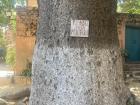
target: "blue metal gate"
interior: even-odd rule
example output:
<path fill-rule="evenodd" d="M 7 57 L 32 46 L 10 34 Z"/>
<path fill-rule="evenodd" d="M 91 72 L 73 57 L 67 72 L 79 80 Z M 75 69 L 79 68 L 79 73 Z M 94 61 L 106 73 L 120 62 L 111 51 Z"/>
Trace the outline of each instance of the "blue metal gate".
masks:
<path fill-rule="evenodd" d="M 125 47 L 127 51 L 128 54 L 127 61 L 137 61 L 135 62 L 140 61 L 140 28 L 136 27 L 128 26 L 127 25 L 126 30 L 125 45 Z"/>

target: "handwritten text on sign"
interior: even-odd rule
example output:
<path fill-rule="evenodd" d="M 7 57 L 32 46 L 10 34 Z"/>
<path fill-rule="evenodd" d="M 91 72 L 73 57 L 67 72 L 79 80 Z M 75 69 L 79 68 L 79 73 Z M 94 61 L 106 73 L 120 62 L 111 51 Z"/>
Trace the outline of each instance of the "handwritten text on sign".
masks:
<path fill-rule="evenodd" d="M 76 37 L 88 37 L 89 33 L 89 21 L 87 20 L 71 20 L 71 35 L 69 36 Z"/>

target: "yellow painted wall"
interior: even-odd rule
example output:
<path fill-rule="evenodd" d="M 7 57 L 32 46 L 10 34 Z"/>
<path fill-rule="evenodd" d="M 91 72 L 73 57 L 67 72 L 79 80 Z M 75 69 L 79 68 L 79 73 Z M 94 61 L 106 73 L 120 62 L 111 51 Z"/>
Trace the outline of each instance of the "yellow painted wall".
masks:
<path fill-rule="evenodd" d="M 16 73 L 21 73 L 21 71 L 22 71 L 27 68 L 26 67 L 28 61 L 32 62 L 33 48 L 34 50 L 35 41 L 35 37 L 32 36 L 28 37 L 18 37 L 17 35 L 16 40 Z"/>
<path fill-rule="evenodd" d="M 18 74 L 22 72 L 22 71 L 26 69 L 26 66 L 28 61 L 32 62 L 32 57 L 34 48 L 35 42 L 36 39 L 34 35 L 33 36 L 31 35 L 27 36 L 27 27 L 25 23 L 24 25 L 23 18 L 22 20 L 20 16 L 22 15 L 26 15 L 26 13 L 22 12 L 23 13 L 19 12 L 21 13 L 17 13 L 16 22 L 16 34 L 17 32 L 16 39 L 16 71 L 15 69 L 16 74 Z"/>

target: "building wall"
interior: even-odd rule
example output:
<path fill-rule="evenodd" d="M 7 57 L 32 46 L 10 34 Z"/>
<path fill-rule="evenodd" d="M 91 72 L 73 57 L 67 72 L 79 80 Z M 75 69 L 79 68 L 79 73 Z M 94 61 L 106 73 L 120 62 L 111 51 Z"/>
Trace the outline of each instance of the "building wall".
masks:
<path fill-rule="evenodd" d="M 125 47 L 125 28 L 126 22 L 125 24 L 126 20 L 126 17 L 124 16 L 122 16 L 118 18 L 118 22 L 117 26 L 118 32 L 118 36 L 120 48 L 124 49 Z"/>
<path fill-rule="evenodd" d="M 27 1 L 28 7 L 37 7 L 38 5 L 37 4 L 37 0 L 29 0 Z"/>
<path fill-rule="evenodd" d="M 119 13 L 117 17 L 118 21 L 118 25 L 117 23 L 118 31 L 118 36 L 119 40 L 120 48 L 125 49 L 125 27 L 128 25 L 135 26 L 139 26 L 140 28 L 140 15 L 136 14 L 125 14 L 121 13 L 120 15 Z"/>
<path fill-rule="evenodd" d="M 17 13 L 17 29 L 16 46 L 16 69 L 17 73 L 21 72 L 22 71 L 26 68 L 27 60 L 32 61 L 32 56 L 35 43 L 35 36 L 37 25 L 38 13 L 39 12 L 30 10 L 28 13 L 28 9 L 20 9 Z M 120 47 L 120 48 L 125 49 L 125 29 L 126 25 L 131 25 L 140 26 L 140 15 L 124 14 L 118 14 L 117 18 L 118 20 L 117 29 L 118 27 L 118 36 Z M 36 2 L 33 0 L 29 0 L 30 4 L 32 3 L 30 2 Z"/>
<path fill-rule="evenodd" d="M 28 61 L 31 62 L 32 62 L 33 49 L 35 44 L 35 37 L 34 36 L 28 37 L 21 37 L 17 36 L 16 41 L 16 67 L 17 73 L 19 73 L 23 71 L 25 68 L 26 70 L 26 68 Z"/>
<path fill-rule="evenodd" d="M 17 14 L 16 21 L 17 22 L 16 27 L 17 34 L 16 37 L 16 70 L 15 70 L 18 75 L 20 73 L 28 67 L 26 67 L 28 62 L 32 62 L 32 57 L 35 43 L 36 37 L 35 37 L 37 25 L 38 13 L 35 9 L 33 12 L 33 10 L 25 8 L 21 8 L 17 10 Z"/>

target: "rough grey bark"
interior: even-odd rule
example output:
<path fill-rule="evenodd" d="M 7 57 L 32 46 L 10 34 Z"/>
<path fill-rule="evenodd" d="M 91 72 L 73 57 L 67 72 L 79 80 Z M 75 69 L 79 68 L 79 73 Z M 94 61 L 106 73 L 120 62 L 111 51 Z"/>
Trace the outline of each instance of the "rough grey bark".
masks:
<path fill-rule="evenodd" d="M 118 44 L 116 18 L 116 0 L 38 0 L 39 6 L 39 21 L 37 35 L 37 41 L 34 53 L 33 64 L 33 81 L 32 85 L 30 101 L 30 105 L 126 105 L 127 96 L 126 93 L 125 86 L 123 82 L 123 75 L 122 68 L 121 57 Z M 70 19 L 81 19 L 90 21 L 90 33 L 88 38 L 82 38 L 70 37 Z"/>

